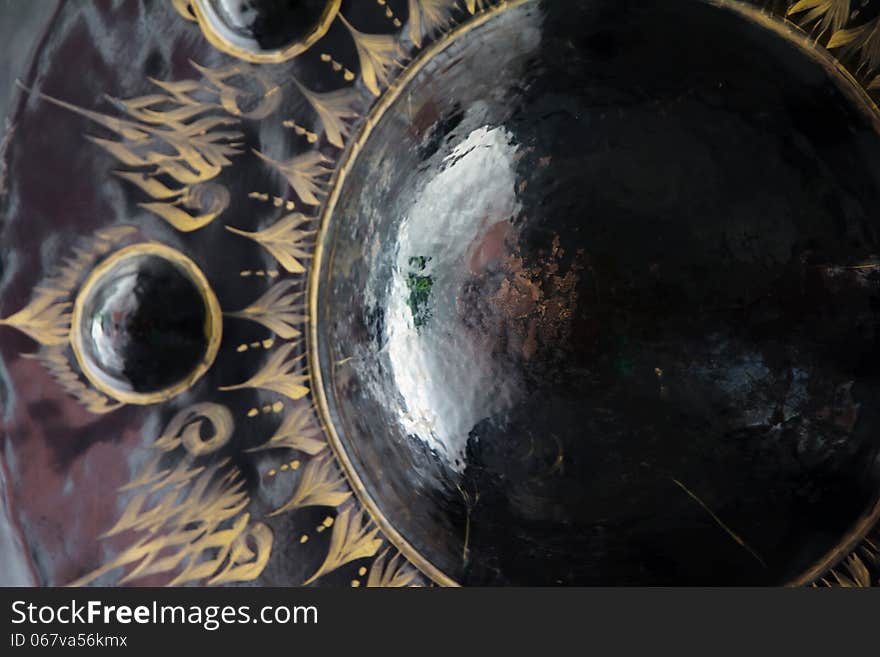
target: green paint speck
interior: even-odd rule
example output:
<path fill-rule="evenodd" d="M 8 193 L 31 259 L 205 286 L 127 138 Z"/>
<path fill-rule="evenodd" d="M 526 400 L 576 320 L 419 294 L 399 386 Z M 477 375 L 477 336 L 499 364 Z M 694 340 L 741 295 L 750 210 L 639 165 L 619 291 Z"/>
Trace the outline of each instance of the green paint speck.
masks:
<path fill-rule="evenodd" d="M 424 271 L 431 258 L 423 256 L 409 258 L 409 267 L 413 270 L 407 274 L 407 285 L 410 293 L 408 303 L 413 316 L 414 324 L 417 328 L 424 326 L 430 317 L 429 300 L 433 280 L 431 276 L 419 273 Z"/>

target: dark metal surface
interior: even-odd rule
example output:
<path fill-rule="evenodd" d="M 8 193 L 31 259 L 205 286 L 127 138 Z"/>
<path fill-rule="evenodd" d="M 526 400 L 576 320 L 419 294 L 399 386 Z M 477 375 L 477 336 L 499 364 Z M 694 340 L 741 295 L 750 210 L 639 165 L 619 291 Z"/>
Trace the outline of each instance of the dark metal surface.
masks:
<path fill-rule="evenodd" d="M 858 90 L 816 57 L 810 48 L 745 17 L 700 3 L 590 1 L 540 4 L 509 11 L 436 55 L 402 90 L 359 149 L 332 212 L 318 301 L 321 362 L 341 440 L 382 513 L 437 567 L 465 584 L 779 584 L 795 578 L 835 545 L 877 499 L 880 404 L 878 234 L 874 209 L 880 201 L 880 141 L 873 112 L 853 102 Z"/>

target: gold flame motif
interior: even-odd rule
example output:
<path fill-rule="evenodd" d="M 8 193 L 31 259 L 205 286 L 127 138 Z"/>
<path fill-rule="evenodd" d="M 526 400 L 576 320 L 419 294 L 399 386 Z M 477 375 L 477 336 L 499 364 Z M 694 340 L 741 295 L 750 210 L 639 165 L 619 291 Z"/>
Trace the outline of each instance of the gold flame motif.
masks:
<path fill-rule="evenodd" d="M 354 40 L 360 63 L 362 79 L 368 90 L 376 96 L 381 95 L 381 88 L 387 87 L 393 75 L 393 69 L 399 67 L 399 58 L 402 54 L 395 36 L 386 34 L 366 34 L 356 29 L 346 20 L 344 16 L 340 15 L 340 19 L 346 27 Z"/>
<path fill-rule="evenodd" d="M 243 133 L 234 129 L 241 118 L 261 120 L 277 110 L 281 96 L 278 89 L 265 76 L 241 64 L 215 70 L 192 64 L 204 77 L 200 80 L 163 81 L 151 79 L 159 92 L 124 100 L 110 99 L 126 118 L 120 118 L 83 108 L 42 93 L 41 98 L 86 118 L 117 135 L 116 140 L 90 136 L 90 140 L 114 157 L 126 169 L 114 171 L 115 175 L 137 187 L 153 200 L 139 205 L 164 220 L 181 232 L 195 231 L 208 225 L 229 206 L 230 198 L 226 187 L 214 181 L 231 162 L 231 158 L 241 153 L 239 148 Z M 256 99 L 255 107 L 245 111 L 240 104 L 242 97 Z M 239 81 L 240 87 L 230 81 Z"/>
<path fill-rule="evenodd" d="M 283 217 L 274 224 L 262 230 L 255 232 L 244 231 L 230 226 L 225 227 L 231 232 L 256 241 L 272 255 L 286 271 L 296 274 L 306 273 L 306 268 L 303 263 L 312 257 L 313 244 L 312 240 L 317 231 L 301 229 L 312 220 L 301 213 L 291 213 Z"/>
<path fill-rule="evenodd" d="M 431 37 L 445 28 L 450 24 L 452 13 L 455 9 L 457 4 L 456 0 L 409 0 L 409 38 L 417 48 L 421 48 L 425 37 Z"/>
<path fill-rule="evenodd" d="M 296 491 L 290 500 L 281 507 L 270 514 L 272 516 L 308 506 L 319 506 L 338 507 L 350 497 L 352 493 L 348 488 L 345 479 L 335 464 L 332 458 L 316 457 L 311 460 L 305 468 Z"/>
<path fill-rule="evenodd" d="M 391 551 L 388 547 L 373 562 L 370 568 L 366 585 L 368 587 L 404 587 L 419 586 L 419 572 L 398 553 L 391 556 Z"/>
<path fill-rule="evenodd" d="M 116 242 L 137 230 L 131 226 L 121 226 L 98 231 L 87 246 L 73 248 L 73 257 L 67 257 L 63 262 L 58 273 L 36 288 L 34 298 L 29 305 L 6 319 L 0 319 L 0 326 L 5 325 L 15 328 L 44 346 L 51 347 L 66 345 L 69 339 L 71 315 L 74 288 L 98 257 L 107 253 Z"/>
<path fill-rule="evenodd" d="M 319 568 L 304 584 L 308 584 L 352 561 L 367 558 L 374 556 L 381 546 L 383 541 L 378 536 L 378 531 L 361 511 L 357 510 L 352 506 L 348 506 L 338 513 L 334 523 L 328 553 L 324 562 Z"/>
<path fill-rule="evenodd" d="M 305 384 L 309 378 L 307 374 L 297 372 L 298 365 L 304 358 L 305 354 L 292 358 L 290 356 L 297 343 L 287 343 L 277 349 L 257 374 L 242 384 L 221 387 L 220 391 L 230 391 L 248 388 L 259 388 L 275 392 L 295 401 L 304 397 L 309 393 L 309 388 Z"/>
<path fill-rule="evenodd" d="M 273 538 L 271 530 L 264 523 L 251 521 L 250 514 L 244 511 L 249 502 L 239 471 L 225 459 L 208 466 L 196 465 L 195 459 L 214 452 L 227 443 L 234 429 L 231 413 L 226 407 L 212 403 L 202 403 L 177 412 L 151 447 L 159 452 L 123 491 L 135 491 L 115 525 L 104 534 L 103 539 L 133 531 L 140 536 L 132 544 L 106 563 L 73 582 L 71 586 L 86 585 L 116 570 L 129 569 L 117 580 L 117 584 L 125 584 L 150 575 L 166 575 L 171 586 L 203 581 L 214 584 L 253 580 L 261 573 L 271 553 Z M 176 454 L 180 459 L 175 467 L 162 467 L 163 456 Z M 207 438 L 201 437 L 207 427 L 212 431 Z M 248 547 L 249 538 L 255 547 Z"/>
<path fill-rule="evenodd" d="M 294 79 L 295 84 L 314 111 L 323 127 L 324 133 L 329 143 L 338 148 L 343 148 L 351 129 L 347 120 L 357 118 L 359 115 L 355 108 L 360 104 L 360 96 L 355 89 L 345 87 L 334 91 L 319 93 L 309 89 Z"/>
<path fill-rule="evenodd" d="M 254 149 L 254 154 L 269 164 L 285 177 L 304 205 L 318 206 L 324 194 L 322 179 L 332 172 L 331 168 L 326 165 L 332 161 L 318 151 L 309 151 L 303 154 L 296 156 L 285 162 L 275 160 Z"/>
<path fill-rule="evenodd" d="M 285 416 L 280 425 L 267 442 L 260 446 L 246 450 L 252 452 L 272 449 L 292 449 L 302 452 L 311 456 L 315 456 L 326 449 L 328 445 L 321 431 L 314 421 L 312 407 L 305 405 L 290 412 Z"/>
<path fill-rule="evenodd" d="M 287 340 L 299 337 L 302 332 L 298 329 L 308 320 L 305 311 L 305 305 L 301 301 L 304 295 L 302 291 L 297 292 L 293 291 L 297 285 L 296 281 L 286 280 L 275 284 L 267 292 L 251 305 L 241 311 L 227 314 L 228 316 L 246 319 L 259 323 L 276 334 L 279 338 Z"/>

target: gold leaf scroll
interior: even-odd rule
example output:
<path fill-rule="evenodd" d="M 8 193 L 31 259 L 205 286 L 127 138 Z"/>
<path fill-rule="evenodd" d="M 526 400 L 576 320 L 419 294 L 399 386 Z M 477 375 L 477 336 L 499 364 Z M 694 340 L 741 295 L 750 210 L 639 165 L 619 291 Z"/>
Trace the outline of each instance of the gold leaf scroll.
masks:
<path fill-rule="evenodd" d="M 312 408 L 308 406 L 302 406 L 287 414 L 278 428 L 269 440 L 262 445 L 245 451 L 252 452 L 281 448 L 295 449 L 311 456 L 315 456 L 327 447 L 327 443 L 320 428 L 316 425 L 312 417 Z"/>
<path fill-rule="evenodd" d="M 326 165 L 332 161 L 317 150 L 308 151 L 285 162 L 277 161 L 254 149 L 255 154 L 261 159 L 269 164 L 285 177 L 300 199 L 305 205 L 320 205 L 320 198 L 323 194 L 322 183 L 319 179 L 331 173 L 332 169 Z"/>
<path fill-rule="evenodd" d="M 155 443 L 155 447 L 164 451 L 170 451 L 182 445 L 191 456 L 196 457 L 214 452 L 227 444 L 234 430 L 234 422 L 231 412 L 224 406 L 210 402 L 206 402 L 193 405 L 176 414 L 169 423 L 165 430 Z M 204 439 L 203 435 L 206 421 L 211 425 L 213 433 Z"/>
<path fill-rule="evenodd" d="M 377 538 L 378 529 L 371 526 L 370 522 L 361 511 L 356 511 L 353 506 L 349 506 L 338 514 L 334 522 L 328 554 L 323 564 L 303 585 L 307 585 L 324 575 L 350 562 L 358 559 L 372 557 L 382 545 L 382 539 Z"/>
<path fill-rule="evenodd" d="M 391 70 L 399 64 L 398 59 L 401 54 L 396 36 L 384 34 L 369 34 L 361 32 L 355 28 L 340 14 L 340 20 L 348 29 L 354 41 L 359 58 L 362 78 L 366 87 L 376 96 L 380 95 L 382 87 L 387 87 L 391 79 Z"/>
<path fill-rule="evenodd" d="M 309 461 L 304 470 L 295 493 L 288 502 L 270 514 L 270 517 L 308 506 L 318 506 L 337 507 L 346 501 L 352 494 L 347 485 L 345 480 L 331 457 L 318 457 Z"/>
<path fill-rule="evenodd" d="M 417 570 L 397 553 L 389 559 L 390 547 L 378 557 L 374 560 L 370 568 L 366 585 L 368 587 L 407 587 L 418 585 L 419 575 Z"/>
<path fill-rule="evenodd" d="M 294 82 L 304 97 L 318 115 L 328 141 L 333 145 L 339 148 L 343 148 L 350 131 L 350 127 L 346 120 L 356 118 L 359 113 L 353 108 L 359 103 L 360 97 L 356 90 L 349 88 L 344 88 L 334 91 L 322 93 L 315 92 L 310 90 L 294 79 Z M 283 124 L 289 126 L 295 125 L 288 121 Z"/>
<path fill-rule="evenodd" d="M 835 31 L 839 30 L 845 26 L 851 16 L 851 0 L 799 0 L 786 11 L 788 16 L 802 14 L 799 20 L 803 24 L 809 24 L 817 21 L 822 31 L 828 30 Z"/>
<path fill-rule="evenodd" d="M 306 271 L 302 261 L 311 257 L 311 239 L 317 231 L 302 230 L 301 227 L 310 220 L 300 213 L 292 213 L 283 217 L 270 227 L 257 232 L 248 232 L 229 226 L 225 227 L 231 232 L 246 237 L 255 241 L 272 254 L 286 271 L 298 274 Z"/>
<path fill-rule="evenodd" d="M 203 183 L 186 188 L 173 202 L 139 203 L 141 207 L 162 218 L 177 229 L 183 232 L 195 230 L 210 223 L 228 207 L 230 199 L 229 191 L 224 186 L 212 183 Z M 133 181 L 136 176 L 142 176 L 142 174 L 126 174 L 122 172 L 116 172 L 121 176 Z M 192 217 L 192 211 L 203 213 L 196 218 Z"/>
<path fill-rule="evenodd" d="M 160 452 L 154 459 L 143 468 L 141 474 L 119 490 L 124 491 L 149 486 L 149 492 L 154 493 L 164 486 L 180 486 L 203 471 L 204 467 L 190 467 L 191 458 L 181 460 L 173 471 L 158 468 L 163 454 L 167 454 L 183 446 L 190 457 L 201 456 L 215 451 L 227 444 L 234 430 L 234 421 L 231 413 L 225 406 L 211 402 L 205 402 L 190 406 L 176 413 L 168 423 L 160 436 L 154 441 L 152 448 Z"/>
<path fill-rule="evenodd" d="M 293 400 L 301 399 L 309 393 L 309 388 L 303 385 L 309 378 L 307 374 L 295 373 L 299 364 L 304 358 L 305 354 L 291 359 L 290 355 L 297 343 L 287 343 L 276 350 L 259 372 L 246 382 L 236 385 L 221 387 L 220 391 L 230 391 L 251 388 L 258 388 L 274 391 Z"/>
<path fill-rule="evenodd" d="M 291 291 L 298 283 L 289 280 L 277 283 L 255 302 L 243 310 L 227 314 L 231 317 L 250 320 L 261 324 L 281 338 L 287 340 L 301 336 L 301 332 L 298 327 L 302 326 L 308 318 L 304 313 L 304 304 L 300 303 L 304 293 Z"/>
<path fill-rule="evenodd" d="M 447 27 L 451 20 L 451 15 L 456 6 L 456 0 L 409 0 L 409 33 L 410 39 L 416 47 L 422 47 L 423 37 L 430 37 Z"/>

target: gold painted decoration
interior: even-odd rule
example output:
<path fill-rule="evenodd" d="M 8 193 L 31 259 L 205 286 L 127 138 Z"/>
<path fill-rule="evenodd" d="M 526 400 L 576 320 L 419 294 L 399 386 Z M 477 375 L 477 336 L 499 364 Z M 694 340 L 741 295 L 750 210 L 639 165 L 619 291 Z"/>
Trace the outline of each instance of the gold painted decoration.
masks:
<path fill-rule="evenodd" d="M 228 208 L 230 201 L 228 188 L 214 181 L 240 151 L 243 133 L 236 129 L 240 119 L 264 119 L 276 111 L 280 102 L 280 90 L 263 75 L 240 64 L 215 70 L 192 63 L 204 78 L 176 81 L 150 80 L 161 92 L 124 100 L 110 99 L 127 118 L 120 118 L 83 108 L 45 94 L 39 94 L 44 100 L 82 116 L 116 134 L 118 139 L 112 140 L 94 136 L 87 137 L 129 169 L 114 171 L 115 175 L 138 188 L 153 200 L 139 204 L 181 232 L 192 232 L 207 226 Z M 259 94 L 231 84 L 230 80 L 243 81 L 259 90 Z M 241 97 L 253 99 L 256 106 L 247 110 L 241 109 Z"/>
<path fill-rule="evenodd" d="M 258 243 L 272 255 L 286 271 L 296 274 L 306 273 L 305 261 L 312 258 L 313 240 L 316 230 L 303 230 L 303 226 L 309 223 L 311 219 L 299 213 L 292 213 L 283 217 L 271 226 L 262 230 L 255 232 L 244 231 L 230 226 L 225 227 L 231 232 L 253 240 Z"/>
<path fill-rule="evenodd" d="M 311 31 L 302 38 L 280 48 L 264 50 L 251 47 L 224 25 L 210 0 L 175 0 L 176 3 L 188 1 L 192 12 L 205 38 L 217 49 L 236 58 L 249 62 L 261 64 L 276 64 L 290 60 L 305 52 L 325 35 L 338 14 L 342 0 L 327 0 L 325 7 L 319 19 Z"/>
<path fill-rule="evenodd" d="M 352 82 L 356 77 L 355 73 L 350 69 L 346 67 L 340 62 L 336 60 L 329 53 L 321 53 L 321 61 L 329 64 L 332 71 L 341 75 L 345 82 Z"/>
<path fill-rule="evenodd" d="M 138 231 L 132 226 L 120 226 L 99 231 L 87 247 L 74 249 L 74 256 L 66 260 L 59 273 L 37 288 L 36 297 L 25 309 L 0 322 L 21 331 L 41 344 L 45 348 L 34 356 L 42 363 L 57 382 L 91 412 L 102 414 L 115 410 L 124 404 L 151 404 L 166 400 L 191 387 L 212 365 L 222 338 L 222 314 L 217 300 L 207 280 L 195 263 L 174 249 L 158 243 L 138 243 L 119 250 L 95 265 L 99 258 L 111 250 L 115 244 Z M 204 301 L 206 313 L 205 332 L 206 350 L 202 360 L 186 378 L 165 389 L 154 392 L 142 393 L 118 387 L 109 382 L 94 367 L 84 350 L 83 319 L 85 305 L 93 290 L 109 272 L 127 259 L 156 256 L 173 263 L 189 276 Z M 93 270 L 85 276 L 90 266 Z M 74 372 L 75 362 L 79 372 Z"/>
<path fill-rule="evenodd" d="M 880 531 L 875 529 L 872 534 L 866 537 L 859 546 L 816 581 L 812 583 L 812 587 L 845 588 L 863 588 L 880 586 Z"/>
<path fill-rule="evenodd" d="M 370 557 L 376 554 L 383 542 L 378 536 L 379 531 L 364 514 L 353 506 L 349 505 L 339 512 L 334 522 L 327 556 L 324 562 L 320 567 L 304 584 L 308 584 L 352 561 Z"/>
<path fill-rule="evenodd" d="M 70 323 L 70 343 L 77 362 L 82 372 L 95 388 L 109 397 L 125 403 L 142 405 L 158 403 L 169 399 L 192 387 L 211 367 L 218 352 L 222 337 L 222 312 L 218 301 L 206 277 L 194 262 L 175 249 L 160 243 L 149 242 L 133 244 L 116 252 L 99 264 L 90 274 L 83 284 L 74 302 Z M 112 277 L 115 270 L 128 261 L 139 259 L 146 256 L 157 257 L 171 263 L 187 277 L 197 290 L 204 305 L 205 319 L 203 330 L 206 346 L 203 356 L 186 377 L 164 388 L 155 391 L 143 392 L 120 386 L 103 375 L 88 356 L 84 347 L 89 338 L 83 330 L 87 313 L 86 308 L 93 293 L 107 277 Z"/>
<path fill-rule="evenodd" d="M 170 576 L 170 586 L 202 581 L 213 576 L 224 582 L 253 580 L 261 571 L 271 551 L 271 533 L 262 523 L 252 523 L 245 509 L 249 501 L 239 471 L 225 460 L 206 467 L 194 466 L 192 456 L 183 458 L 174 469 L 161 469 L 159 457 L 152 460 L 135 480 L 136 486 L 130 485 L 123 490 L 136 490 L 116 524 L 102 536 L 107 538 L 127 532 L 138 532 L 140 537 L 108 562 L 73 582 L 70 586 L 83 586 L 119 569 L 128 569 L 116 582 L 123 584 L 151 575 Z M 242 548 L 241 540 L 249 534 L 257 534 L 257 552 Z M 167 439 L 153 447 L 165 453 L 175 450 Z M 174 434 L 180 420 L 179 414 L 162 435 Z M 195 408 L 184 411 L 188 417 L 200 411 Z"/>
<path fill-rule="evenodd" d="M 300 328 L 308 321 L 303 301 L 304 292 L 294 290 L 297 286 L 296 281 L 286 280 L 274 284 L 267 292 L 251 305 L 240 311 L 228 314 L 228 316 L 244 319 L 259 323 L 282 339 L 289 340 L 302 335 Z"/>
<path fill-rule="evenodd" d="M 174 203 L 142 203 L 141 207 L 162 218 L 178 230 L 182 232 L 187 232 L 201 228 L 209 224 L 227 208 L 229 203 L 229 194 L 225 187 L 218 185 L 197 185 L 184 191 Z M 204 203 L 205 198 L 208 202 Z"/>
<path fill-rule="evenodd" d="M 349 120 L 357 118 L 359 114 L 355 108 L 360 105 L 361 99 L 360 94 L 352 88 L 344 88 L 333 91 L 320 93 L 309 89 L 294 78 L 294 83 L 317 115 L 329 143 L 338 148 L 343 148 L 351 129 Z M 296 127 L 294 122 L 285 122 L 286 127 Z"/>
<path fill-rule="evenodd" d="M 472 15 L 480 11 L 487 9 L 490 5 L 489 0 L 466 0 L 466 7 L 468 12 Z"/>
<path fill-rule="evenodd" d="M 140 533 L 139 538 L 106 563 L 73 582 L 71 586 L 87 585 L 117 570 L 128 569 L 115 583 L 125 584 L 150 575 L 167 575 L 171 586 L 192 583 L 220 584 L 251 581 L 263 571 L 270 555 L 274 538 L 271 529 L 262 522 L 254 521 L 245 510 L 249 501 L 239 471 L 225 459 L 211 465 L 196 465 L 195 460 L 216 451 L 227 443 L 234 428 L 231 412 L 224 406 L 213 403 L 200 403 L 181 410 L 170 421 L 150 448 L 158 452 L 120 493 L 135 491 L 115 525 L 102 536 L 108 538 L 130 532 Z M 174 467 L 162 466 L 165 455 L 182 456 Z M 210 427 L 207 437 L 202 437 L 206 425 Z"/>
<path fill-rule="evenodd" d="M 841 566 L 836 569 L 832 569 L 830 573 L 838 586 L 846 588 L 864 588 L 872 586 L 873 582 L 869 571 L 863 560 L 859 555 L 853 554 L 846 558 Z M 829 578 L 822 578 L 827 582 Z"/>
<path fill-rule="evenodd" d="M 381 89 L 388 86 L 393 75 L 393 70 L 399 66 L 399 59 L 402 54 L 396 36 L 385 34 L 366 34 L 353 27 L 344 17 L 340 15 L 341 22 L 346 26 L 354 41 L 360 61 L 360 68 L 363 81 L 368 90 L 376 96 L 380 95 Z"/>
<path fill-rule="evenodd" d="M 0 326 L 10 326 L 24 333 L 42 345 L 51 347 L 66 345 L 69 339 L 72 303 L 72 292 L 84 274 L 97 258 L 108 252 L 114 243 L 137 231 L 133 226 L 119 226 L 100 231 L 83 247 L 73 248 L 73 255 L 65 258 L 58 272 L 36 288 L 34 298 L 29 305 L 9 317 L 0 320 Z"/>
<path fill-rule="evenodd" d="M 89 270 L 99 258 L 107 253 L 119 242 L 137 232 L 133 226 L 123 225 L 100 230 L 82 246 L 74 247 L 72 255 L 64 258 L 58 272 L 50 277 L 35 289 L 35 297 L 27 307 L 5 319 L 0 319 L 0 326 L 4 325 L 17 329 L 40 344 L 41 348 L 37 353 L 23 355 L 38 360 L 57 383 L 89 412 L 97 414 L 105 414 L 113 411 L 124 405 L 118 400 L 104 394 L 83 382 L 81 373 L 75 370 L 73 356 L 70 346 L 71 320 L 76 290 Z"/>
<path fill-rule="evenodd" d="M 297 509 L 312 506 L 338 507 L 350 497 L 351 493 L 344 478 L 332 458 L 322 456 L 311 459 L 304 469 L 297 488 L 290 500 L 281 507 L 271 513 L 270 517 Z"/>
<path fill-rule="evenodd" d="M 421 585 L 418 571 L 398 553 L 392 553 L 391 548 L 386 548 L 372 563 L 368 574 L 366 587 L 396 588 L 417 586 Z"/>
<path fill-rule="evenodd" d="M 303 405 L 287 413 L 279 426 L 266 443 L 245 451 L 254 452 L 275 449 L 292 449 L 302 452 L 311 456 L 315 456 L 325 450 L 328 446 L 320 429 L 314 421 L 312 406 Z"/>
<path fill-rule="evenodd" d="M 88 138 L 113 156 L 122 164 L 131 167 L 149 167 L 150 173 L 120 171 L 114 172 L 121 178 L 135 185 L 156 201 L 141 206 L 167 221 L 179 231 L 188 232 L 201 228 L 211 222 L 226 207 L 222 202 L 205 208 L 193 203 L 190 193 L 192 186 L 204 184 L 216 177 L 223 167 L 231 163 L 228 158 L 240 152 L 233 145 L 241 137 L 241 133 L 224 130 L 210 134 L 211 128 L 227 127 L 236 123 L 236 119 L 220 117 L 196 121 L 187 126 L 174 117 L 166 121 L 156 118 L 157 125 L 118 119 L 82 109 L 58 99 L 42 95 L 48 101 L 87 117 L 122 137 L 122 142 L 93 137 Z M 207 112 L 212 107 L 194 101 L 194 106 L 186 107 L 183 114 Z M 173 98 L 153 96 L 137 99 L 154 103 L 175 102 Z M 125 106 L 132 115 L 137 115 L 143 107 L 139 102 Z M 171 188 L 157 179 L 160 175 L 172 179 L 177 185 Z"/>
<path fill-rule="evenodd" d="M 332 530 L 327 553 L 307 584 L 354 561 L 374 558 L 384 542 L 379 530 L 354 499 L 352 490 L 327 442 L 311 400 L 311 378 L 305 355 L 296 353 L 310 315 L 299 281 L 280 278 L 246 308 L 223 315 L 207 278 L 187 256 L 164 244 L 145 242 L 119 247 L 139 231 L 132 225 L 99 230 L 86 247 L 74 249 L 58 275 L 40 284 L 30 304 L 0 322 L 37 340 L 42 349 L 32 356 L 90 413 L 102 415 L 129 403 L 165 403 L 175 394 L 187 390 L 210 368 L 222 338 L 223 318 L 246 320 L 273 332 L 277 338 L 248 340 L 236 352 L 268 353 L 267 359 L 247 381 L 219 388 L 223 391 L 267 391 L 298 403 L 287 409 L 282 401 L 250 407 L 240 420 L 276 414 L 281 418 L 258 445 L 241 451 L 264 454 L 267 459 L 289 459 L 289 450 L 307 457 L 274 467 L 270 472 L 298 470 L 294 493 L 278 510 L 254 512 L 241 471 L 226 458 L 211 460 L 233 447 L 236 419 L 231 407 L 210 400 L 197 401 L 175 412 L 150 447 L 152 455 L 118 491 L 126 504 L 101 541 L 134 537 L 107 560 L 71 582 L 74 587 L 98 583 L 130 584 L 147 577 L 161 577 L 167 585 L 201 584 L 218 585 L 257 580 L 268 563 L 276 538 L 267 519 L 313 506 L 338 510 L 318 530 Z M 249 193 L 249 197 L 288 211 L 268 227 L 251 232 L 227 225 L 228 232 L 253 240 L 277 260 L 282 273 L 306 274 L 314 251 L 313 217 L 294 211 L 298 204 L 315 209 L 323 204 L 336 162 L 318 147 L 321 134 L 329 146 L 342 150 L 373 97 L 381 95 L 402 68 L 401 34 L 363 32 L 339 12 L 341 0 L 331 0 L 319 25 L 299 43 L 263 58 L 231 48 L 212 29 L 204 1 L 170 0 L 174 12 L 197 24 L 213 46 L 244 61 L 211 68 L 192 62 L 195 78 L 171 80 L 148 79 L 154 90 L 129 98 L 107 98 L 116 112 L 82 107 L 42 92 L 35 95 L 108 131 L 86 137 L 117 163 L 113 175 L 144 197 L 137 205 L 174 230 L 194 235 L 228 212 L 236 200 L 220 176 L 242 160 L 246 138 L 241 123 L 272 120 L 302 136 L 304 149 L 276 159 L 259 147 L 248 150 L 287 181 L 296 202 L 273 191 Z M 82 353 L 80 329 L 84 302 L 100 277 L 126 258 L 147 253 L 169 259 L 192 275 L 209 308 L 208 353 L 198 371 L 174 389 L 144 397 L 105 385 Z M 271 70 L 249 65 L 285 61 L 311 48 L 337 19 L 354 43 L 367 99 L 352 85 L 357 75 L 328 53 L 320 58 L 346 86 L 328 90 L 311 88 L 291 72 L 281 83 Z M 420 46 L 450 24 L 457 4 L 452 0 L 409 0 L 411 42 Z M 422 575 L 399 554 L 387 550 L 358 571 L 368 586 L 408 586 L 422 583 Z M 283 98 L 292 91 L 313 111 L 312 117 L 279 116 Z M 242 269 L 241 278 L 278 278 L 279 270 Z M 404 27 L 392 8 L 380 3 L 392 30 Z"/>
<path fill-rule="evenodd" d="M 839 30 L 848 22 L 851 12 L 851 0 L 799 0 L 788 8 L 787 15 L 792 16 L 797 16 L 803 25 L 816 23 L 821 32 L 828 30 L 835 32 Z"/>
<path fill-rule="evenodd" d="M 36 297 L 27 307 L 7 318 L 0 320 L 0 325 L 6 325 L 17 329 L 41 344 L 49 346 L 65 344 L 68 338 L 70 323 L 70 302 L 60 300 L 56 290 L 50 289 L 38 289 Z"/>
<path fill-rule="evenodd" d="M 451 22 L 453 13 L 458 3 L 454 0 L 408 0 L 409 14 L 409 38 L 417 48 L 421 48 L 425 38 L 429 38 L 445 29 Z"/>
<path fill-rule="evenodd" d="M 80 375 L 73 369 L 66 345 L 60 346 L 51 346 L 41 350 L 35 354 L 27 354 L 23 356 L 38 359 L 52 377 L 67 393 L 75 398 L 88 412 L 100 415 L 112 412 L 124 405 L 124 404 L 97 391 L 82 382 Z"/>
<path fill-rule="evenodd" d="M 297 343 L 286 343 L 277 349 L 262 367 L 258 373 L 244 383 L 221 387 L 220 391 L 231 391 L 249 388 L 258 388 L 275 392 L 295 401 L 304 397 L 309 393 L 309 388 L 305 385 L 309 379 L 308 375 L 301 373 L 298 369 L 305 355 L 290 357 Z"/>
<path fill-rule="evenodd" d="M 189 454 L 194 457 L 203 456 L 216 451 L 227 444 L 234 430 L 234 422 L 232 414 L 225 406 L 210 402 L 197 403 L 177 413 L 169 423 L 161 436 L 156 440 L 155 447 L 163 451 L 171 451 L 182 445 Z M 203 437 L 206 425 L 212 429 L 210 433 Z"/>
<path fill-rule="evenodd" d="M 319 205 L 324 194 L 323 186 L 326 178 L 333 171 L 329 165 L 332 161 L 319 151 L 310 151 L 296 156 L 284 162 L 277 161 L 254 149 L 254 154 L 284 176 L 303 204 L 313 206 Z"/>
<path fill-rule="evenodd" d="M 189 21 L 196 21 L 196 17 L 191 6 L 191 0 L 171 0 L 171 3 L 174 8 L 180 15 L 180 16 Z"/>
<path fill-rule="evenodd" d="M 260 120 L 265 119 L 271 115 L 279 108 L 282 96 L 280 87 L 271 81 L 261 72 L 246 65 L 234 65 L 219 69 L 213 69 L 191 62 L 209 84 L 209 88 L 218 95 L 221 106 L 231 115 L 247 119 Z M 242 89 L 227 82 L 237 78 L 244 78 L 262 91 L 258 94 L 251 92 L 246 92 Z M 243 97 L 257 101 L 255 106 L 249 109 L 243 109 L 239 99 Z"/>
<path fill-rule="evenodd" d="M 265 567 L 271 554 L 274 537 L 270 528 L 262 522 L 255 522 L 247 525 L 244 531 L 237 535 L 232 541 L 229 556 L 225 565 L 212 577 L 208 580 L 207 585 L 219 585 L 231 583 L 252 581 L 260 575 Z M 249 547 L 248 542 L 253 542 L 254 548 Z"/>
<path fill-rule="evenodd" d="M 828 49 L 840 49 L 841 56 L 846 58 L 851 57 L 857 59 L 858 65 L 856 69 L 857 73 L 868 73 L 876 70 L 880 63 L 880 16 L 864 24 L 834 32 L 827 44 Z"/>
<path fill-rule="evenodd" d="M 789 3 L 784 15 L 795 21 L 804 29 L 815 35 L 818 41 L 835 54 L 837 58 L 862 85 L 867 91 L 872 92 L 880 87 L 880 76 L 876 73 L 880 64 L 880 17 L 866 19 L 860 6 L 851 0 L 799 0 Z"/>

